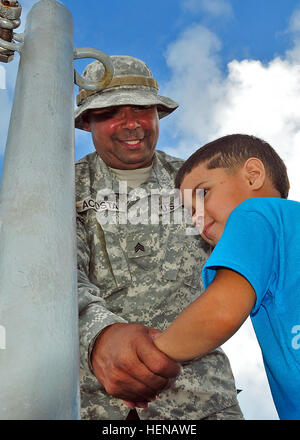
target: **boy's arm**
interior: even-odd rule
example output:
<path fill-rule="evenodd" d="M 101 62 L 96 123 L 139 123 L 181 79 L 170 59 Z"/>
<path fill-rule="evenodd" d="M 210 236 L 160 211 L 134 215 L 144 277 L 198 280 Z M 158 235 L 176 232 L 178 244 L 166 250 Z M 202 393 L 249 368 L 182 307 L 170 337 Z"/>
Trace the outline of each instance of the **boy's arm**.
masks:
<path fill-rule="evenodd" d="M 154 342 L 158 348 L 171 358 L 177 361 L 182 361 L 191 359 L 205 354 L 218 347 L 231 337 L 239 328 L 249 315 L 256 301 L 256 295 L 252 286 L 243 276 L 232 270 L 222 268 L 217 271 L 215 279 L 208 287 L 203 294 L 186 308 L 163 333 L 158 336 Z"/>

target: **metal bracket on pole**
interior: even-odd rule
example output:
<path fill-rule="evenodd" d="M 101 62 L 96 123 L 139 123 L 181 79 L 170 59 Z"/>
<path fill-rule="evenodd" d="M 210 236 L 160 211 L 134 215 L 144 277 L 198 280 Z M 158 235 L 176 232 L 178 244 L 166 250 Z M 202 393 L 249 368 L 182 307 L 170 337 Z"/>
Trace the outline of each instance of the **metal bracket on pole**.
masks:
<path fill-rule="evenodd" d="M 90 58 L 94 58 L 99 61 L 104 65 L 105 71 L 103 77 L 96 82 L 89 81 L 78 74 L 76 70 L 74 70 L 74 78 L 75 84 L 84 89 L 94 91 L 100 91 L 110 83 L 112 79 L 114 70 L 110 57 L 101 51 L 96 49 L 88 48 L 74 48 L 74 59 Z"/>

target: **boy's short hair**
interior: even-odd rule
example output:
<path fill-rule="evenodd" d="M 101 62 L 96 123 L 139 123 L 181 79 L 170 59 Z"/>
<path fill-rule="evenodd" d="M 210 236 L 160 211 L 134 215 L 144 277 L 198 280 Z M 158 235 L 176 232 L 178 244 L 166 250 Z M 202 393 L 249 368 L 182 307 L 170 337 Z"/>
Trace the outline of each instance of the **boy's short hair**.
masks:
<path fill-rule="evenodd" d="M 274 187 L 280 194 L 282 198 L 287 198 L 290 186 L 286 167 L 283 161 L 272 147 L 266 142 L 256 137 L 242 134 L 235 134 L 222 137 L 209 143 L 200 148 L 187 159 L 178 171 L 175 180 L 175 184 L 176 188 L 180 188 L 185 175 L 191 172 L 194 167 L 201 163 L 206 162 L 207 169 L 223 168 L 234 171 L 245 163 L 249 158 L 254 157 L 260 159 L 265 167 L 266 172 Z"/>

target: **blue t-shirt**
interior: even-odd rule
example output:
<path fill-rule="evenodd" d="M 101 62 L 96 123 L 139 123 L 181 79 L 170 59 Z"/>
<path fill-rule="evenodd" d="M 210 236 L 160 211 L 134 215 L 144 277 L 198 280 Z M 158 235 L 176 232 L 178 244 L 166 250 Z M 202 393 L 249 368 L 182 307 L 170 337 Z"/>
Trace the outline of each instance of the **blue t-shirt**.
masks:
<path fill-rule="evenodd" d="M 254 329 L 263 354 L 264 363 L 272 394 L 277 411 L 281 419 L 300 419 L 300 203 L 293 201 L 277 198 L 253 198 L 245 201 L 232 211 L 227 222 L 222 236 L 203 269 L 203 278 L 205 289 L 215 278 L 217 268 L 222 267 L 229 268 L 241 274 L 250 282 L 256 293 L 256 302 L 250 314 Z"/>

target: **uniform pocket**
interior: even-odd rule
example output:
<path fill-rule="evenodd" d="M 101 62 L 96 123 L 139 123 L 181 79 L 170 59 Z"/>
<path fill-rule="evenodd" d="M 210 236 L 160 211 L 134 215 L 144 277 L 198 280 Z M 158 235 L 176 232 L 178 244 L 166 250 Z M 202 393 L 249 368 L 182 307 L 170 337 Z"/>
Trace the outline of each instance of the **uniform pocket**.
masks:
<path fill-rule="evenodd" d="M 184 229 L 179 226 L 177 230 L 173 232 L 170 238 L 166 249 L 162 272 L 164 278 L 170 281 L 180 281 L 187 286 L 197 290 L 198 291 L 203 289 L 202 278 L 202 268 L 206 261 L 206 255 L 199 242 L 195 237 L 186 235 Z"/>
<path fill-rule="evenodd" d="M 184 284 L 194 289 L 200 290 L 201 292 L 203 291 L 202 274 L 200 270 L 197 270 L 195 269 L 192 275 L 188 276 L 185 278 L 184 279 Z"/>

